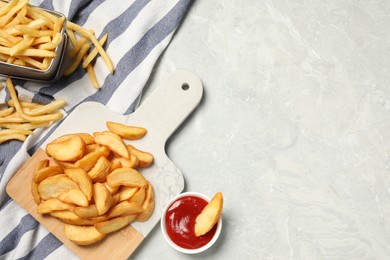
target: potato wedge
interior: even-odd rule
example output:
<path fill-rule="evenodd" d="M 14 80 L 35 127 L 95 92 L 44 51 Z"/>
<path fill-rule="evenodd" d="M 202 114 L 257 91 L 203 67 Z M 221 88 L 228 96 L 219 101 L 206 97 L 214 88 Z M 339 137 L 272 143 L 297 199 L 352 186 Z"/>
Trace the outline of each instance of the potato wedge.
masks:
<path fill-rule="evenodd" d="M 145 178 L 136 170 L 132 168 L 120 168 L 116 169 L 107 176 L 107 182 L 110 186 L 114 187 L 122 185 L 134 187 L 143 187 L 147 185 L 147 182 Z"/>
<path fill-rule="evenodd" d="M 136 219 L 136 215 L 129 215 L 127 216 L 123 216 L 114 218 L 106 221 L 100 222 L 95 224 L 96 229 L 101 233 L 107 234 L 121 229 L 127 226 Z"/>
<path fill-rule="evenodd" d="M 74 164 L 76 168 L 80 168 L 87 172 L 91 170 L 93 168 L 97 161 L 101 156 L 100 152 L 96 151 L 95 151 L 85 155 L 74 163 Z"/>
<path fill-rule="evenodd" d="M 130 199 L 139 189 L 138 187 L 122 186 L 119 189 L 118 193 L 119 195 L 119 199 L 120 203 L 121 201 L 130 200 Z"/>
<path fill-rule="evenodd" d="M 32 191 L 33 198 L 36 204 L 39 205 L 40 201 L 41 203 L 41 198 L 39 194 L 38 187 L 38 183 L 37 183 L 33 181 L 32 180 L 31 193 Z"/>
<path fill-rule="evenodd" d="M 85 207 L 89 205 L 86 197 L 83 192 L 79 189 L 69 189 L 71 190 L 66 190 L 61 193 L 58 198 L 60 200 L 64 202 L 80 206 Z"/>
<path fill-rule="evenodd" d="M 98 183 L 93 184 L 93 196 L 99 216 L 104 214 L 110 209 L 112 202 L 112 196 L 110 192 L 104 185 L 104 184 L 98 182 Z"/>
<path fill-rule="evenodd" d="M 55 211 L 48 213 L 52 216 L 55 217 L 61 221 L 67 224 L 78 225 L 94 225 L 94 221 L 91 220 L 86 218 L 82 218 L 74 213 L 73 211 L 69 210 L 63 210 L 59 211 Z"/>
<path fill-rule="evenodd" d="M 120 136 L 112 132 L 106 131 L 104 132 L 98 132 L 94 133 L 96 143 L 103 145 L 109 148 L 112 152 L 121 157 L 127 158 L 128 160 L 129 156 L 129 152 Z"/>
<path fill-rule="evenodd" d="M 108 121 L 106 124 L 107 128 L 111 131 L 117 134 L 121 137 L 125 139 L 132 140 L 137 140 L 142 138 L 146 135 L 147 131 L 145 128 L 136 126 L 132 126 L 114 122 Z"/>
<path fill-rule="evenodd" d="M 58 165 L 59 166 L 63 168 L 64 169 L 77 168 L 74 163 L 70 162 L 66 162 L 55 160 L 55 161 Z"/>
<path fill-rule="evenodd" d="M 114 158 L 110 161 L 110 166 L 111 164 L 109 171 L 110 172 L 114 171 L 115 169 L 122 168 L 122 165 L 120 161 L 118 160 L 116 160 L 114 159 L 118 157 L 116 157 Z"/>
<path fill-rule="evenodd" d="M 106 146 L 102 145 L 97 145 L 96 150 L 98 152 L 103 156 L 107 158 L 109 158 L 110 154 L 111 154 L 111 150 Z"/>
<path fill-rule="evenodd" d="M 62 192 L 63 191 L 71 189 L 77 189 L 78 187 L 77 183 L 72 180 L 64 174 L 58 174 L 60 175 L 55 175 L 47 178 L 41 181 L 38 186 L 38 192 L 40 196 L 43 200 L 47 200 L 53 198 L 57 198 Z"/>
<path fill-rule="evenodd" d="M 115 187 L 113 187 L 109 185 L 108 184 L 107 182 L 103 182 L 103 183 L 108 190 L 109 190 L 112 195 L 116 194 L 120 187 L 119 186 Z"/>
<path fill-rule="evenodd" d="M 80 136 L 76 135 L 71 137 L 60 142 L 54 142 L 47 144 L 46 149 L 46 153 L 50 156 L 59 161 L 73 162 L 76 161 L 81 158 L 84 154 L 86 145 L 84 141 Z"/>
<path fill-rule="evenodd" d="M 223 197 L 221 192 L 217 192 L 212 199 L 197 217 L 195 221 L 195 228 L 194 226 L 196 236 L 200 236 L 205 234 L 210 231 L 213 227 L 218 221 L 221 215 L 222 210 L 223 206 Z"/>
<path fill-rule="evenodd" d="M 52 142 L 55 143 L 61 142 L 67 139 L 76 135 L 80 136 L 84 141 L 86 145 L 94 144 L 95 143 L 94 138 L 93 136 L 87 133 L 75 133 L 71 134 L 66 134 L 57 138 Z"/>
<path fill-rule="evenodd" d="M 149 167 L 153 162 L 154 158 L 152 154 L 148 152 L 142 151 L 130 144 L 129 143 L 126 147 L 131 155 L 135 155 L 138 158 L 139 162 L 139 167 L 144 168 Z"/>
<path fill-rule="evenodd" d="M 130 159 L 125 158 L 121 157 L 116 157 L 111 160 L 111 164 L 119 164 L 119 162 L 121 166 L 116 168 L 135 168 L 138 166 L 139 162 L 138 158 L 134 155 L 130 155 Z"/>
<path fill-rule="evenodd" d="M 112 205 L 116 205 L 120 202 L 119 198 L 119 194 L 115 194 L 113 195 L 112 196 Z"/>
<path fill-rule="evenodd" d="M 103 182 L 106 180 L 106 176 L 108 175 L 111 165 L 107 158 L 103 156 L 100 156 L 96 163 L 91 169 L 88 173 L 93 182 Z"/>
<path fill-rule="evenodd" d="M 41 202 L 41 198 L 38 191 L 38 183 L 37 183 L 34 181 L 32 181 L 31 192 L 32 192 L 33 198 L 37 205 Z M 46 159 L 39 161 L 35 169 L 35 174 L 41 169 L 49 166 L 49 160 Z"/>
<path fill-rule="evenodd" d="M 91 204 L 91 205 L 84 207 L 78 207 L 74 208 L 74 213 L 78 216 L 82 218 L 90 218 L 99 216 L 99 212 L 98 212 L 95 204 Z"/>
<path fill-rule="evenodd" d="M 96 151 L 98 144 L 94 143 L 92 144 L 86 145 L 85 154 L 85 155 L 90 153 Z"/>
<path fill-rule="evenodd" d="M 66 237 L 73 242 L 79 245 L 90 245 L 102 240 L 106 235 L 101 233 L 93 226 L 81 226 L 77 225 L 65 224 L 64 231 Z"/>
<path fill-rule="evenodd" d="M 38 206 L 38 213 L 41 214 L 46 214 L 54 211 L 63 210 L 72 210 L 75 206 L 72 204 L 67 203 L 55 198 L 53 198 L 41 202 Z"/>
<path fill-rule="evenodd" d="M 35 169 L 35 173 L 36 172 L 42 169 L 43 168 L 48 167 L 50 163 L 51 162 L 47 159 L 45 159 L 40 161 L 39 161 Z"/>
<path fill-rule="evenodd" d="M 136 221 L 143 222 L 148 220 L 152 214 L 154 210 L 155 204 L 154 195 L 154 191 L 152 186 L 148 181 L 148 186 L 146 189 L 146 196 L 144 201 L 142 205 L 142 209 L 143 211 L 139 214 L 137 215 L 136 220 Z"/>
<path fill-rule="evenodd" d="M 142 207 L 143 204 L 145 200 L 146 196 L 146 188 L 144 187 L 142 187 L 131 197 L 129 201 L 133 203 L 135 203 L 141 207 Z"/>
<path fill-rule="evenodd" d="M 63 168 L 59 166 L 48 166 L 46 167 L 45 167 L 36 172 L 34 176 L 34 182 L 38 183 L 47 178 L 48 177 L 63 173 Z"/>
<path fill-rule="evenodd" d="M 73 169 L 65 169 L 64 172 L 67 176 L 75 182 L 76 182 L 79 188 L 86 197 L 87 200 L 90 201 L 92 197 L 92 181 L 88 174 L 83 170 L 79 168 L 75 168 Z"/>
<path fill-rule="evenodd" d="M 109 211 L 108 216 L 110 218 L 118 217 L 119 216 L 132 215 L 141 213 L 144 210 L 136 203 L 132 203 L 128 201 L 123 201 L 116 205 Z"/>
<path fill-rule="evenodd" d="M 94 143 L 95 144 L 90 144 L 86 146 L 86 149 L 85 154 L 91 153 L 96 151 L 101 153 L 101 155 L 107 158 L 109 156 L 111 152 L 109 148 L 105 146 Z"/>

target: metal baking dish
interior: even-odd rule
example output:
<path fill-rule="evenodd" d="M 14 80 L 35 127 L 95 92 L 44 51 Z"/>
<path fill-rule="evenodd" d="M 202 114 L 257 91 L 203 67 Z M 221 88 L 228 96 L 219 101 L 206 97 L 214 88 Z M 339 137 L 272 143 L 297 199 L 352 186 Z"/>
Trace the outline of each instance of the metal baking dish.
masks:
<path fill-rule="evenodd" d="M 58 12 L 41 8 L 39 8 L 58 17 L 64 17 L 64 23 L 61 32 L 62 36 L 62 40 L 55 50 L 56 56 L 52 60 L 50 65 L 47 70 L 42 70 L 8 63 L 0 61 L 0 75 L 30 81 L 46 83 L 52 83 L 56 81 L 61 77 L 62 71 L 62 65 L 67 43 L 67 36 L 65 31 L 66 23 L 66 17 L 62 14 Z"/>

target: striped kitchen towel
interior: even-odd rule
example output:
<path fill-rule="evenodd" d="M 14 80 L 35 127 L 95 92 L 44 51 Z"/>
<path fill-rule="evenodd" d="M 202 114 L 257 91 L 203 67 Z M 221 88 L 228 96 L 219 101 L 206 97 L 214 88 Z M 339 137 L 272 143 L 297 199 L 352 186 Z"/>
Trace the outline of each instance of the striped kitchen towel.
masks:
<path fill-rule="evenodd" d="M 98 39 L 107 32 L 109 37 L 105 45 L 106 50 L 115 66 L 115 74 L 110 74 L 101 58 L 96 59 L 94 68 L 102 89 L 96 90 L 91 84 L 88 76 L 83 69 L 79 69 L 69 77 L 62 78 L 56 83 L 50 86 L 44 86 L 36 83 L 16 82 L 16 88 L 21 99 L 42 103 L 46 103 L 58 98 L 65 99 L 68 103 L 63 111 L 65 115 L 69 113 L 79 104 L 86 101 L 96 101 L 104 104 L 112 110 L 122 114 L 132 113 L 136 107 L 142 90 L 148 79 L 157 60 L 167 46 L 186 13 L 191 1 L 187 0 L 166 0 L 162 1 L 138 0 L 30 0 L 31 4 L 58 11 L 66 15 L 69 20 L 88 29 L 93 29 Z M 25 142 L 11 141 L 0 145 L 0 259 L 78 259 L 75 255 L 12 200 L 5 192 L 5 187 L 12 176 L 20 166 L 39 146 L 56 126 L 50 129 L 38 129 Z M 6 102 L 10 97 L 5 88 L 0 91 L 0 103 Z"/>

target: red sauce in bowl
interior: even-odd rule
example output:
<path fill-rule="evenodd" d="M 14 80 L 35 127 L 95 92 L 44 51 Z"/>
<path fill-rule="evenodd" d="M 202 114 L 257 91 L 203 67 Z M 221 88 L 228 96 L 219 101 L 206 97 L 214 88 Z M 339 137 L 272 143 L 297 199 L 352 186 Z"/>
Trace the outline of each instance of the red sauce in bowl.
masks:
<path fill-rule="evenodd" d="M 216 231 L 217 225 L 214 226 L 209 232 L 202 236 L 196 237 L 194 232 L 195 218 L 200 214 L 203 209 L 208 203 L 207 201 L 201 198 L 194 196 L 187 196 L 178 199 L 169 206 L 165 216 L 165 222 L 167 233 L 170 238 L 174 243 L 183 248 L 188 249 L 196 249 L 201 247 L 205 245 L 210 242 L 214 235 Z"/>

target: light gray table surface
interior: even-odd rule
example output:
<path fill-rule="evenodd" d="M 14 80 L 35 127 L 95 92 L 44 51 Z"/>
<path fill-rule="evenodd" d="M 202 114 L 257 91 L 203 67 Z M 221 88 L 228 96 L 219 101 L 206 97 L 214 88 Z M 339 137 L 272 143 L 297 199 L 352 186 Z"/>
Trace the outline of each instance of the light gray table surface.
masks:
<path fill-rule="evenodd" d="M 224 194 L 223 228 L 220 238 L 212 248 L 200 255 L 185 255 L 175 251 L 164 241 L 159 225 L 154 229 L 133 255 L 132 259 L 382 259 L 390 259 L 390 25 L 390 3 L 386 1 L 258 0 L 228 1 L 220 0 L 199 0 L 194 3 L 170 45 L 156 66 L 143 97 L 147 97 L 156 87 L 160 80 L 176 69 L 190 69 L 198 74 L 205 86 L 202 103 L 171 139 L 167 146 L 167 154 L 185 175 L 186 191 L 196 191 L 211 196 L 219 190 Z"/>

